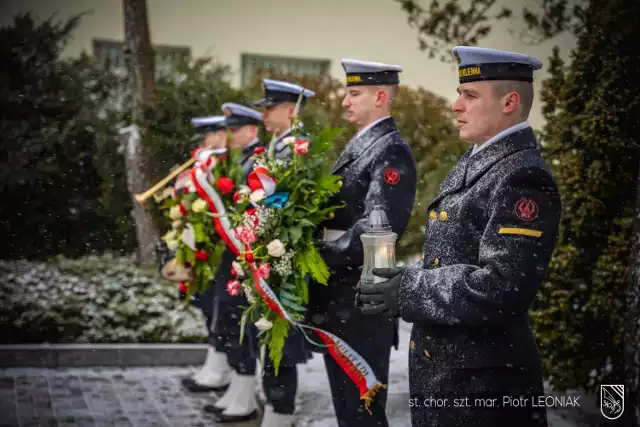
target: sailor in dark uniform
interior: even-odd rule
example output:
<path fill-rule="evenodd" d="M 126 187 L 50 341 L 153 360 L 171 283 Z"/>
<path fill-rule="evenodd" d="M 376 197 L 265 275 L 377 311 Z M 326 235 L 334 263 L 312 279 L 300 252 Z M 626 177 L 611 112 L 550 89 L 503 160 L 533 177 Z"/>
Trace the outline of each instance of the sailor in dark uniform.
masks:
<path fill-rule="evenodd" d="M 298 379 L 296 364 L 306 363 L 312 356 L 310 348 L 303 334 L 295 328 L 290 328 L 283 350 L 283 356 L 276 377 L 273 365 L 267 353 L 265 360 L 264 373 L 262 377 L 263 388 L 266 398 L 265 411 L 261 427 L 290 427 L 294 424 L 295 401 Z M 291 157 L 292 151 L 288 139 L 292 134 L 292 122 L 296 103 L 302 93 L 300 115 L 309 97 L 315 96 L 314 92 L 298 85 L 287 82 L 263 79 L 264 97 L 253 104 L 263 108 L 262 112 L 264 125 L 267 131 L 274 132 L 277 136 L 274 148 L 274 159 L 285 160 Z M 255 353 L 258 358 L 258 349 L 256 345 Z M 256 336 L 252 343 L 257 343 Z M 268 153 L 269 148 L 268 143 L 266 147 Z M 257 329 L 250 329 L 255 333 Z"/>
<path fill-rule="evenodd" d="M 538 427 L 547 425 L 545 409 L 535 406 L 532 400 L 544 394 L 541 363 L 527 313 L 543 281 L 556 239 L 561 211 L 560 195 L 550 169 L 541 156 L 533 130 L 527 122 L 533 99 L 533 71 L 543 67 L 540 60 L 525 55 L 475 47 L 455 47 L 452 52 L 459 65 L 459 97 L 452 106 L 457 115 L 460 138 L 474 145 L 460 160 L 441 185 L 439 193 L 428 207 L 423 261 L 407 267 L 373 272 L 389 280 L 371 285 L 361 285 L 359 297 L 364 314 L 399 316 L 413 324 L 409 359 L 412 427 L 474 426 L 501 426 Z M 438 399 L 448 399 L 449 405 L 433 405 Z M 516 405 L 512 402 L 521 397 L 524 404 Z"/>
<path fill-rule="evenodd" d="M 411 148 L 402 138 L 391 115 L 399 83 L 400 66 L 346 59 L 341 63 L 346 73 L 346 94 L 342 104 L 351 123 L 358 127 L 359 131 L 344 148 L 333 168 L 333 173 L 343 177 L 343 185 L 335 203 L 346 202 L 347 206 L 335 212 L 335 217 L 327 223 L 321 253 L 331 272 L 328 286 L 314 285 L 309 296 L 312 309 L 311 320 L 313 324 L 340 337 L 366 360 L 379 380 L 384 384 L 388 384 L 390 349 L 397 344 L 397 321 L 380 314 L 376 316 L 363 316 L 353 304 L 364 258 L 361 237 L 368 222 L 371 211 L 378 205 L 386 214 L 392 229 L 401 238 L 408 224 L 415 200 L 417 179 L 416 164 Z M 339 426 L 388 426 L 385 410 L 387 390 L 382 388 L 375 397 L 369 415 L 360 399 L 358 388 L 328 353 L 324 357 L 332 393 L 333 402 Z"/>
<path fill-rule="evenodd" d="M 244 308 L 249 304 L 243 294 L 232 296 L 227 291 L 227 282 L 233 279 L 231 271 L 237 256 L 227 247 L 214 277 L 215 298 L 213 302 L 213 310 L 211 326 L 211 337 L 216 350 L 227 355 L 228 363 L 232 369 L 230 385 L 222 397 L 210 405 L 205 406 L 203 411 L 214 414 L 217 423 L 238 422 L 257 418 L 257 402 L 255 398 L 256 376 L 255 378 L 256 359 L 251 348 L 250 339 L 246 333 L 241 342 L 240 322 Z M 221 107 L 226 117 L 226 126 L 231 132 L 230 150 L 237 149 L 243 150 L 239 161 L 243 168 L 243 181 L 245 184 L 249 174 L 253 169 L 255 149 L 261 146 L 258 136 L 258 130 L 262 120 L 260 112 L 237 103 L 225 103 Z M 245 330 L 252 327 L 248 325 Z"/>
<path fill-rule="evenodd" d="M 310 90 L 289 82 L 267 79 L 263 79 L 264 97 L 254 103 L 255 106 L 264 108 L 262 112 L 265 129 L 277 135 L 275 142 L 274 159 L 280 159 L 289 158 L 292 153 L 291 145 L 287 139 L 292 136 L 292 121 L 296 104 L 301 93 L 303 94 L 298 113 L 301 117 L 308 98 L 316 96 L 314 92 Z M 297 126 L 302 128 L 302 122 Z"/>
<path fill-rule="evenodd" d="M 232 370 L 227 361 L 226 353 L 217 349 L 210 332 L 209 337 L 209 346 L 203 367 L 193 377 L 181 379 L 183 386 L 193 392 L 208 392 L 224 389 L 229 382 Z M 194 140 L 199 142 L 199 148 L 210 148 L 216 150 L 220 154 L 224 154 L 226 137 L 226 117 L 222 115 L 193 118 L 191 121 L 195 128 L 196 133 Z M 195 293 L 189 302 L 200 309 L 205 316 L 207 330 L 210 330 L 213 312 L 214 288 L 213 283 L 202 293 Z M 178 183 L 183 177 L 190 183 L 190 171 L 186 171 L 176 179 Z M 181 290 L 181 299 L 186 295 L 185 290 Z M 192 187 L 190 191 L 196 191 Z"/>

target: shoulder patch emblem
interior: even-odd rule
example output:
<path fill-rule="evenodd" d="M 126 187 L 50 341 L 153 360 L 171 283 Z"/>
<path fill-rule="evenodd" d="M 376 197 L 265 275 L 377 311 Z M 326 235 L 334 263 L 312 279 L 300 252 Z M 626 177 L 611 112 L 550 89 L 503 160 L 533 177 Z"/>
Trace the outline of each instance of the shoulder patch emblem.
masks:
<path fill-rule="evenodd" d="M 399 183 L 400 181 L 400 175 L 399 171 L 393 168 L 386 168 L 384 172 L 384 178 L 386 183 L 390 185 L 395 185 Z"/>
<path fill-rule="evenodd" d="M 529 198 L 521 198 L 516 204 L 514 210 L 515 215 L 521 220 L 526 221 L 533 221 L 538 217 L 539 213 L 539 209 L 535 201 Z"/>

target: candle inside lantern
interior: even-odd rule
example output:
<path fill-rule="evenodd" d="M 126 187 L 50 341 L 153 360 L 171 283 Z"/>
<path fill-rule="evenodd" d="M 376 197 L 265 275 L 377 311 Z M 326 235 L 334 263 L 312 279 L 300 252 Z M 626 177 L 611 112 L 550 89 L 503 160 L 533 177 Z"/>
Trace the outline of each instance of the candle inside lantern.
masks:
<path fill-rule="evenodd" d="M 374 268 L 390 268 L 388 256 L 387 245 L 383 243 L 383 245 L 375 249 L 374 258 Z M 374 283 L 378 283 L 387 280 L 374 275 Z"/>
<path fill-rule="evenodd" d="M 388 263 L 387 260 L 387 249 L 386 245 L 376 248 L 375 253 L 375 257 L 374 264 L 375 268 L 386 268 Z"/>
<path fill-rule="evenodd" d="M 361 283 L 380 283 L 388 279 L 374 275 L 372 271 L 375 268 L 390 268 L 395 267 L 395 252 L 394 247 L 397 236 L 391 229 L 386 216 L 380 206 L 375 206 L 370 216 L 370 222 L 364 233 L 360 237 L 363 243 L 364 255 L 364 263 L 361 278 Z"/>

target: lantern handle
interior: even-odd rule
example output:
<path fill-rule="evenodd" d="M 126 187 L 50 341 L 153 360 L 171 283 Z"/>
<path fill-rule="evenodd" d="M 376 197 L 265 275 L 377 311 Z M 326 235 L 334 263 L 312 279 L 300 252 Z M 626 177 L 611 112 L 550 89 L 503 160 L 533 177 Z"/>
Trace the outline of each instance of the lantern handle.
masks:
<path fill-rule="evenodd" d="M 376 233 L 385 232 L 390 232 L 391 228 L 386 214 L 381 205 L 375 205 L 373 209 L 369 215 L 369 224 L 368 231 Z"/>

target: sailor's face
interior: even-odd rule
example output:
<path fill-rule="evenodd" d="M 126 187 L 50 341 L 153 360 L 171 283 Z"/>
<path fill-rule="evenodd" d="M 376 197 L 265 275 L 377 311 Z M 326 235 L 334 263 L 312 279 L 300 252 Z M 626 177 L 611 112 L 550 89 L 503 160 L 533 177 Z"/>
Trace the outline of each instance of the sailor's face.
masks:
<path fill-rule="evenodd" d="M 236 128 L 231 128 L 231 139 L 230 146 L 233 148 L 240 148 L 240 149 L 245 147 L 256 138 L 257 134 L 257 128 L 254 126 L 250 126 L 249 125 Z"/>
<path fill-rule="evenodd" d="M 225 130 L 221 130 L 216 132 L 208 132 L 199 146 L 199 148 L 211 148 L 209 149 L 225 148 L 227 135 Z"/>
<path fill-rule="evenodd" d="M 453 111 L 457 114 L 457 122 L 460 139 L 470 143 L 476 143 L 481 144 L 495 134 L 496 123 L 500 120 L 502 109 L 499 100 L 495 97 L 492 85 L 487 81 L 463 83 L 457 89 L 459 96 L 452 106 Z"/>
<path fill-rule="evenodd" d="M 285 131 L 290 127 L 291 111 L 290 113 L 291 108 L 286 102 L 274 105 L 267 106 L 262 110 L 263 121 L 265 128 L 268 132 L 273 132 L 280 133 Z"/>
<path fill-rule="evenodd" d="M 376 92 L 375 88 L 367 86 L 352 86 L 346 88 L 346 92 L 342 104 L 346 111 L 347 119 L 349 122 L 357 126 L 362 126 L 367 124 L 372 111 L 376 109 Z"/>

